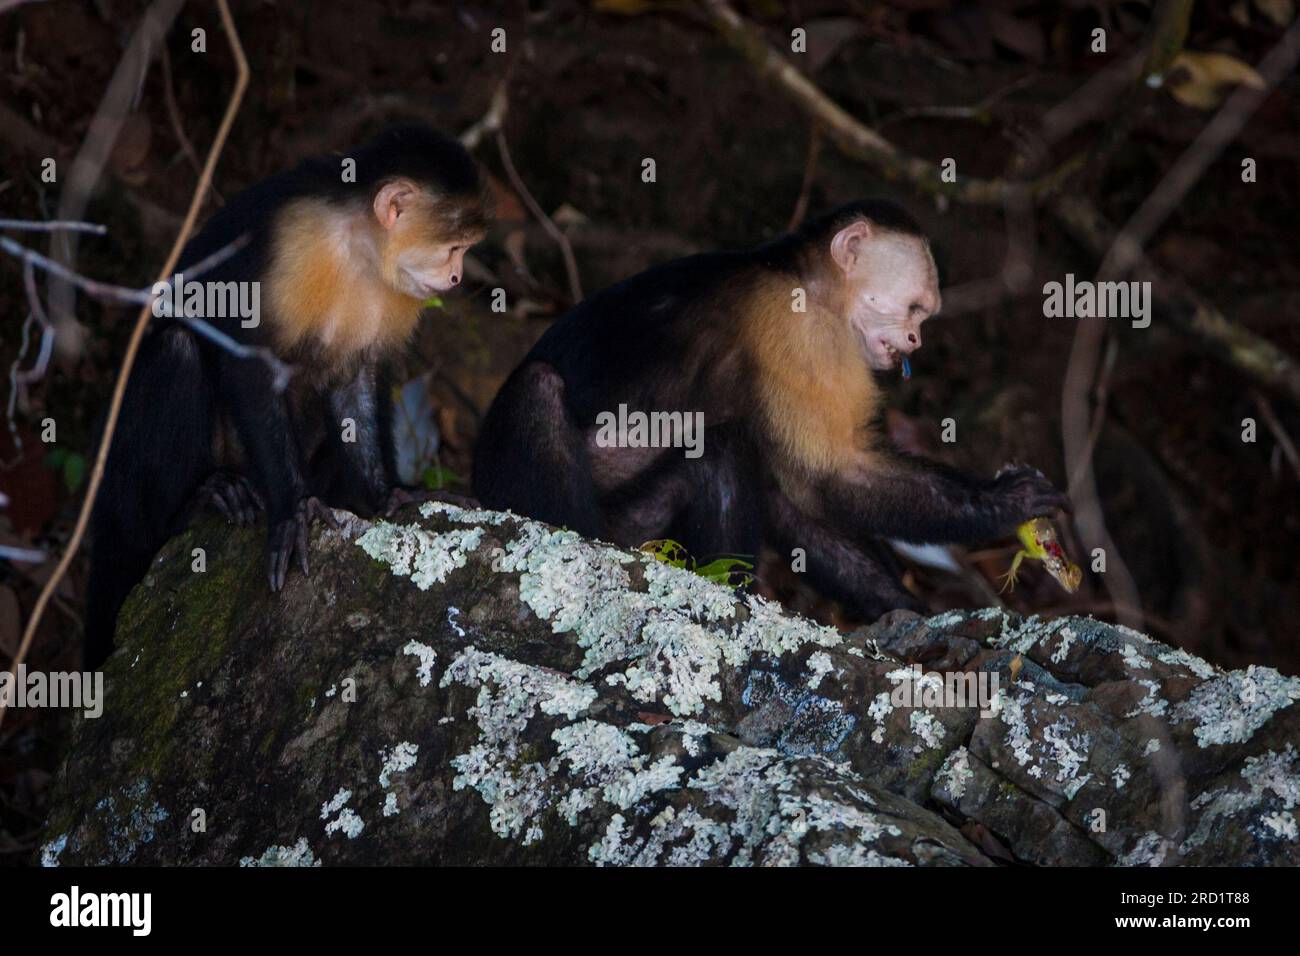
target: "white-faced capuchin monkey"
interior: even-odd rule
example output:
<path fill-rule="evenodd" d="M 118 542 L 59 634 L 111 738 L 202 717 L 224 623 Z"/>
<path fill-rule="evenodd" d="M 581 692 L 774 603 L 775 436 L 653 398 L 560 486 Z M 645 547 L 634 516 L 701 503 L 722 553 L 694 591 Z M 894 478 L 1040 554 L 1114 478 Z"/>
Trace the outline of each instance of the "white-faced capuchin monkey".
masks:
<path fill-rule="evenodd" d="M 237 523 L 251 522 L 262 507 L 267 512 L 269 587 L 279 591 L 295 555 L 306 574 L 308 533 L 313 517 L 333 521 L 323 503 L 372 512 L 384 509 L 396 489 L 387 369 L 412 334 L 424 301 L 462 281 L 465 249 L 483 238 L 488 220 L 483 177 L 457 141 L 422 127 L 400 127 L 347 154 L 313 159 L 251 187 L 219 210 L 183 251 L 179 273 L 245 235 L 249 241 L 235 255 L 193 282 L 223 292 L 185 309 L 242 343 L 267 347 L 294 368 L 288 389 L 277 393 L 267 362 L 236 356 L 166 318 L 155 318 L 132 371 L 93 518 L 91 568 L 87 597 L 86 660 L 94 668 L 110 653 L 118 610 L 162 543 L 184 527 L 194 503 L 212 504 Z M 259 315 L 231 314 L 229 294 L 256 287 Z"/>
<path fill-rule="evenodd" d="M 485 506 L 514 511 L 630 547 L 657 538 L 675 538 L 694 555 L 757 554 L 765 544 L 783 556 L 803 548 L 810 586 L 840 603 L 848 617 L 867 622 L 894 608 L 925 609 L 900 581 L 882 538 L 919 542 L 974 542 L 1008 535 L 1022 522 L 1068 506 L 1065 498 L 1034 468 L 1006 469 L 989 481 L 888 448 L 878 426 L 881 399 L 872 372 L 893 369 L 921 345 L 921 324 L 940 307 L 937 274 L 927 240 L 913 218 L 892 202 L 862 201 L 844 206 L 769 244 L 746 251 L 697 255 L 664 264 L 606 289 L 578 305 L 546 332 L 497 394 L 478 440 L 473 487 Z M 698 458 L 642 441 L 610 442 L 600 427 L 622 404 L 631 413 L 703 413 L 703 446 Z"/>

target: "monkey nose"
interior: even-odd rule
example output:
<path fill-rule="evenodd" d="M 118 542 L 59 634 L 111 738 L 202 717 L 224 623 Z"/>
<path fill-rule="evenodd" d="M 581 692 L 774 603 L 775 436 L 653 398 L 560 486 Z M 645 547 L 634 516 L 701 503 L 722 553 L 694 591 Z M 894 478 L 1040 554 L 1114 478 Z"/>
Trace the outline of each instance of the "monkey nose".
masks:
<path fill-rule="evenodd" d="M 907 340 L 911 348 L 909 351 L 913 351 L 920 347 L 920 340 L 918 335 L 914 333 L 909 333 L 907 336 Z"/>
<path fill-rule="evenodd" d="M 458 284 L 460 280 L 459 276 L 454 273 L 449 276 L 449 281 L 453 286 Z"/>

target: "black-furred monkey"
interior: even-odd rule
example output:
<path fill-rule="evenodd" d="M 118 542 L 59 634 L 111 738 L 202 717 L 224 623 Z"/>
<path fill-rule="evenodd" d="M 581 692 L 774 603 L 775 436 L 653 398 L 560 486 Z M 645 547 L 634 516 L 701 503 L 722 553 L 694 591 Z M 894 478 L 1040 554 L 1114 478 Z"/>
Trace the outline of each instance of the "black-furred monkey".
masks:
<path fill-rule="evenodd" d="M 923 608 L 901 584 L 879 541 L 884 537 L 916 542 L 971 542 L 1009 535 L 1020 523 L 1068 504 L 1037 470 L 1015 467 L 988 481 L 888 448 L 877 427 L 880 399 L 871 371 L 888 370 L 921 345 L 921 324 L 940 307 L 937 274 L 923 231 L 901 207 L 884 201 L 858 201 L 844 206 L 788 235 L 753 250 L 696 255 L 661 265 L 595 294 L 549 328 L 504 385 L 485 419 L 474 461 L 474 488 L 484 505 L 517 512 L 630 547 L 668 536 L 696 555 L 757 554 L 765 544 L 784 554 L 803 548 L 811 586 L 841 603 L 849 616 L 868 622 L 894 607 Z M 691 459 L 679 448 L 614 446 L 602 439 L 597 417 L 620 408 L 647 413 L 704 413 L 703 454 Z"/>
<path fill-rule="evenodd" d="M 267 510 L 269 582 L 278 591 L 295 556 L 306 573 L 308 528 L 314 517 L 330 518 L 321 501 L 371 512 L 383 509 L 396 488 L 387 364 L 406 345 L 425 300 L 460 283 L 466 248 L 483 237 L 487 220 L 483 179 L 472 159 L 455 140 L 423 127 L 400 127 L 343 156 L 317 158 L 256 184 L 219 210 L 187 246 L 180 259 L 180 273 L 246 234 L 249 244 L 196 282 L 232 291 L 259 283 L 257 323 L 202 307 L 192 312 L 240 342 L 267 347 L 295 369 L 288 390 L 278 394 L 266 362 L 234 356 L 167 318 L 154 319 L 130 377 L 93 518 L 91 568 L 87 597 L 86 660 L 94 668 L 110 653 L 119 607 L 162 543 L 182 528 L 195 501 L 209 501 L 243 524 L 262 506 Z"/>

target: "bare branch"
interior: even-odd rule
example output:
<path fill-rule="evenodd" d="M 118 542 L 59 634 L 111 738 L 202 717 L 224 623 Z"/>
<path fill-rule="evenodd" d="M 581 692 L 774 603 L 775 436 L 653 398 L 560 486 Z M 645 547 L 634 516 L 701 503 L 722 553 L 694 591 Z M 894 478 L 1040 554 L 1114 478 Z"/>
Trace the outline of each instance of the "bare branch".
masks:
<path fill-rule="evenodd" d="M 718 31 L 759 73 L 775 81 L 802 110 L 820 124 L 826 134 L 845 154 L 875 166 L 886 178 L 903 180 L 928 193 L 975 204 L 1002 203 L 1013 184 L 1002 179 L 988 180 L 963 176 L 959 182 L 946 182 L 941 179 L 936 164 L 904 153 L 877 132 L 863 124 L 834 102 L 767 43 L 761 32 L 738 15 L 726 0 L 705 0 L 708 11 Z M 1076 156 L 1027 186 L 1036 197 L 1050 194 L 1082 165 L 1082 158 Z"/>
<path fill-rule="evenodd" d="M 1117 235 L 1099 270 L 1101 277 L 1108 279 L 1122 278 L 1137 264 L 1140 251 L 1227 145 L 1236 137 L 1248 120 L 1282 79 L 1292 71 L 1300 57 L 1300 19 L 1297 19 L 1259 65 L 1257 70 L 1263 80 L 1260 86 L 1239 86 L 1130 218 Z"/>
<path fill-rule="evenodd" d="M 81 219 L 135 97 L 154 52 L 179 12 L 185 0 L 154 0 L 141 19 L 107 87 L 82 144 L 63 183 L 56 218 L 60 220 L 77 220 Z M 84 331 L 74 315 L 75 285 L 56 280 L 49 285 L 50 312 L 56 327 L 56 344 L 62 354 L 77 354 Z M 56 233 L 51 243 L 50 253 L 53 258 L 70 267 L 75 267 L 78 245 L 77 233 Z"/>

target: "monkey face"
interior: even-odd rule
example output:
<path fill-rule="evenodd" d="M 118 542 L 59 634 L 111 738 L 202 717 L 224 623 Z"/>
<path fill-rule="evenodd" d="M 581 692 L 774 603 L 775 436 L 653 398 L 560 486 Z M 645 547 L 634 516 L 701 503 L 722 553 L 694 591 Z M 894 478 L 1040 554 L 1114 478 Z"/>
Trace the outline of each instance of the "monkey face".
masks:
<path fill-rule="evenodd" d="M 841 267 L 847 290 L 848 320 L 858 333 L 869 366 L 878 372 L 893 369 L 906 356 L 922 346 L 920 325 L 940 307 L 937 273 L 927 242 L 917 237 L 872 229 L 867 223 L 858 223 L 843 230 L 833 243 L 833 255 Z M 841 242 L 840 255 L 835 256 L 835 242 Z M 852 231 L 846 243 L 840 237 Z"/>
<path fill-rule="evenodd" d="M 484 238 L 481 230 L 448 235 L 447 224 L 462 204 L 445 198 L 439 201 L 411 180 L 399 179 L 383 184 L 376 193 L 373 203 L 374 213 L 383 231 L 383 271 L 386 281 L 399 291 L 411 297 L 422 300 L 451 289 L 460 282 L 464 274 L 464 256 L 468 247 Z"/>
<path fill-rule="evenodd" d="M 449 291 L 460 282 L 464 274 L 464 258 L 466 250 L 476 239 L 470 238 L 448 241 L 435 238 L 430 241 L 408 243 L 395 257 L 396 281 L 399 289 L 412 297 L 426 299 L 438 293 Z"/>

